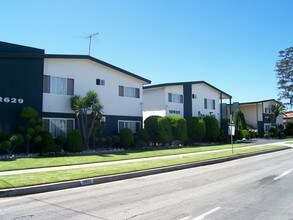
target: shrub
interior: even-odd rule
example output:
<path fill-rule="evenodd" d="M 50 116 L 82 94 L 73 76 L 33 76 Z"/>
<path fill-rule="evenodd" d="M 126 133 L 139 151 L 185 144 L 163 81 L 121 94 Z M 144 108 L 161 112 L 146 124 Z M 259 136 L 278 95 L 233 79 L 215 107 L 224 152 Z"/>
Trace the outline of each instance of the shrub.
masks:
<path fill-rule="evenodd" d="M 191 141 L 193 142 L 197 141 L 201 141 L 205 138 L 206 134 L 206 126 L 204 120 L 198 117 L 192 117 L 188 119 L 187 120 L 187 131 L 189 139 L 193 140 Z"/>
<path fill-rule="evenodd" d="M 106 140 L 106 142 L 109 148 L 113 147 L 112 146 L 113 141 L 112 137 L 107 137 Z"/>
<path fill-rule="evenodd" d="M 147 131 L 150 137 L 150 141 L 154 144 L 158 143 L 159 137 L 159 130 L 158 119 L 162 117 L 159 116 L 151 116 L 147 118 L 146 118 L 144 122 L 144 127 Z"/>
<path fill-rule="evenodd" d="M 146 129 L 139 129 L 137 132 L 137 138 L 141 141 L 145 143 L 147 145 L 149 143 L 150 137 Z"/>
<path fill-rule="evenodd" d="M 288 120 L 287 122 L 286 120 L 285 127 L 284 131 L 285 135 L 289 136 L 293 136 L 293 120 Z"/>
<path fill-rule="evenodd" d="M 233 122 L 235 126 L 235 135 L 236 139 L 242 139 L 242 135 L 241 130 L 247 130 L 247 127 L 244 115 L 241 111 L 240 109 L 237 109 L 234 114 L 233 118 Z"/>
<path fill-rule="evenodd" d="M 127 149 L 132 148 L 134 144 L 134 138 L 132 132 L 129 128 L 124 128 L 120 130 L 120 141 L 123 147 Z"/>
<path fill-rule="evenodd" d="M 66 138 L 62 136 L 57 136 L 54 141 L 54 143 L 62 148 L 64 148 L 66 142 Z"/>
<path fill-rule="evenodd" d="M 166 117 L 161 117 L 159 118 L 158 119 L 158 126 L 159 138 L 159 142 L 163 144 L 164 145 L 168 144 L 172 142 L 172 134 L 171 127 L 169 121 Z"/>
<path fill-rule="evenodd" d="M 70 131 L 67 137 L 65 146 L 65 150 L 69 152 L 81 152 L 85 149 L 84 148 L 82 141 L 82 138 L 80 133 L 79 130 L 73 130 L 71 131 Z"/>
<path fill-rule="evenodd" d="M 6 131 L 0 130 L 0 142 L 5 141 L 3 140 L 8 140 L 9 139 L 9 135 L 5 132 Z"/>
<path fill-rule="evenodd" d="M 11 148 L 9 152 L 10 155 L 16 147 L 21 145 L 25 142 L 24 141 L 23 135 L 16 133 L 17 134 L 13 134 L 10 138 L 10 140 L 9 138 L 12 147 Z"/>
<path fill-rule="evenodd" d="M 249 139 L 249 134 L 248 130 L 243 130 L 241 131 L 242 135 L 242 138 Z"/>
<path fill-rule="evenodd" d="M 206 137 L 207 141 L 212 142 L 216 142 L 218 138 L 219 134 L 219 128 L 217 119 L 213 116 L 205 116 L 203 119 L 205 123 L 206 127 Z"/>
<path fill-rule="evenodd" d="M 264 137 L 265 139 L 269 139 L 270 137 L 270 136 L 269 132 L 265 132 Z"/>
<path fill-rule="evenodd" d="M 168 116 L 167 118 L 169 121 L 171 127 L 172 135 L 175 140 L 179 140 L 183 142 L 185 142 L 187 139 L 187 127 L 186 120 L 184 118 L 177 116 Z"/>
<path fill-rule="evenodd" d="M 117 147 L 118 144 L 119 146 L 120 138 L 121 137 L 114 135 L 112 137 L 111 135 L 112 141 L 112 147 L 115 146 L 113 147 Z"/>
<path fill-rule="evenodd" d="M 7 140 L 5 140 L 1 142 L 0 145 L 0 149 L 1 149 L 7 152 L 8 153 L 9 153 L 11 148 L 12 148 L 11 142 Z"/>
<path fill-rule="evenodd" d="M 62 151 L 61 147 L 55 144 L 51 144 L 47 146 L 44 153 L 45 156 L 60 156 L 60 155 Z"/>
<path fill-rule="evenodd" d="M 38 149 L 40 153 L 48 152 L 47 149 L 49 145 L 53 145 L 54 143 L 53 137 L 52 136 L 50 132 L 46 131 L 45 131 L 41 133 L 41 140 L 37 145 Z"/>

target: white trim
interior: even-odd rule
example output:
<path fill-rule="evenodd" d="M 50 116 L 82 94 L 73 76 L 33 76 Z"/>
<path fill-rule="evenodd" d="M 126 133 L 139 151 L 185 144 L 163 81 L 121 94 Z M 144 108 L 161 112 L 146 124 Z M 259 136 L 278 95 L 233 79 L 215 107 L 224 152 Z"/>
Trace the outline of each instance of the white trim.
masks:
<path fill-rule="evenodd" d="M 139 127 L 141 128 L 141 121 L 127 120 L 118 120 L 117 124 L 118 123 L 117 125 L 118 133 L 120 133 L 119 123 L 122 122 L 126 123 L 124 122 L 130 122 L 139 123 Z M 133 132 L 133 131 L 131 132 L 135 133 L 138 131 Z"/>
<path fill-rule="evenodd" d="M 51 134 L 51 127 L 50 127 L 51 125 L 50 120 L 65 120 L 66 122 L 66 128 L 65 135 L 69 134 L 68 133 L 67 128 L 67 121 L 69 120 L 73 121 L 73 129 L 75 129 L 75 118 L 63 118 L 51 117 L 53 118 L 49 117 L 45 117 L 41 118 L 44 119 L 49 120 L 49 131 Z M 57 138 L 55 137 L 53 136 L 53 138 Z"/>

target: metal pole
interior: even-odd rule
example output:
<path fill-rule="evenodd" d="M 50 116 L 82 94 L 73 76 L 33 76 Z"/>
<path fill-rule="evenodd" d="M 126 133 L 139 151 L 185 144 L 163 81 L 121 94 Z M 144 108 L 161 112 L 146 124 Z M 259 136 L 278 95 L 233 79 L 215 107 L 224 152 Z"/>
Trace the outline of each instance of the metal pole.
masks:
<path fill-rule="evenodd" d="M 233 127 L 232 114 L 230 114 L 230 126 L 229 124 L 230 128 L 231 133 L 230 131 L 231 136 L 231 140 L 232 150 L 232 155 L 234 153 L 233 138 Z"/>

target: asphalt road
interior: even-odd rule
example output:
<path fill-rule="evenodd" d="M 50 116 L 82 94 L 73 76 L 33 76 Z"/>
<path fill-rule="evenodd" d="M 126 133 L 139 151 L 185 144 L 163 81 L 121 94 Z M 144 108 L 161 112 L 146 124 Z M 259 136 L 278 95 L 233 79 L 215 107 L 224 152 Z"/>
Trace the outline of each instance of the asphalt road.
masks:
<path fill-rule="evenodd" d="M 11 219 L 23 220 L 32 219 L 77 219 L 81 220 L 92 219 L 149 219 L 153 220 L 158 219 L 163 220 L 168 219 L 183 220 L 216 219 L 279 219 L 293 219 L 293 149 L 278 152 L 207 166 L 150 176 L 110 183 L 27 196 L 0 199 L 0 220 Z"/>

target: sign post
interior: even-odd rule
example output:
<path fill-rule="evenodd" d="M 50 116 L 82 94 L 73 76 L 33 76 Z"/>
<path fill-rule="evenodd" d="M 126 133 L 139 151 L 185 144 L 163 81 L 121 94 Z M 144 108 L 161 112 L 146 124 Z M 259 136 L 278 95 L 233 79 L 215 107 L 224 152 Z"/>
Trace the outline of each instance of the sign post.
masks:
<path fill-rule="evenodd" d="M 233 137 L 235 134 L 235 127 L 232 120 L 232 115 L 230 115 L 230 123 L 228 129 L 228 133 L 231 137 L 231 141 L 232 151 L 232 155 L 234 152 L 233 141 Z"/>

